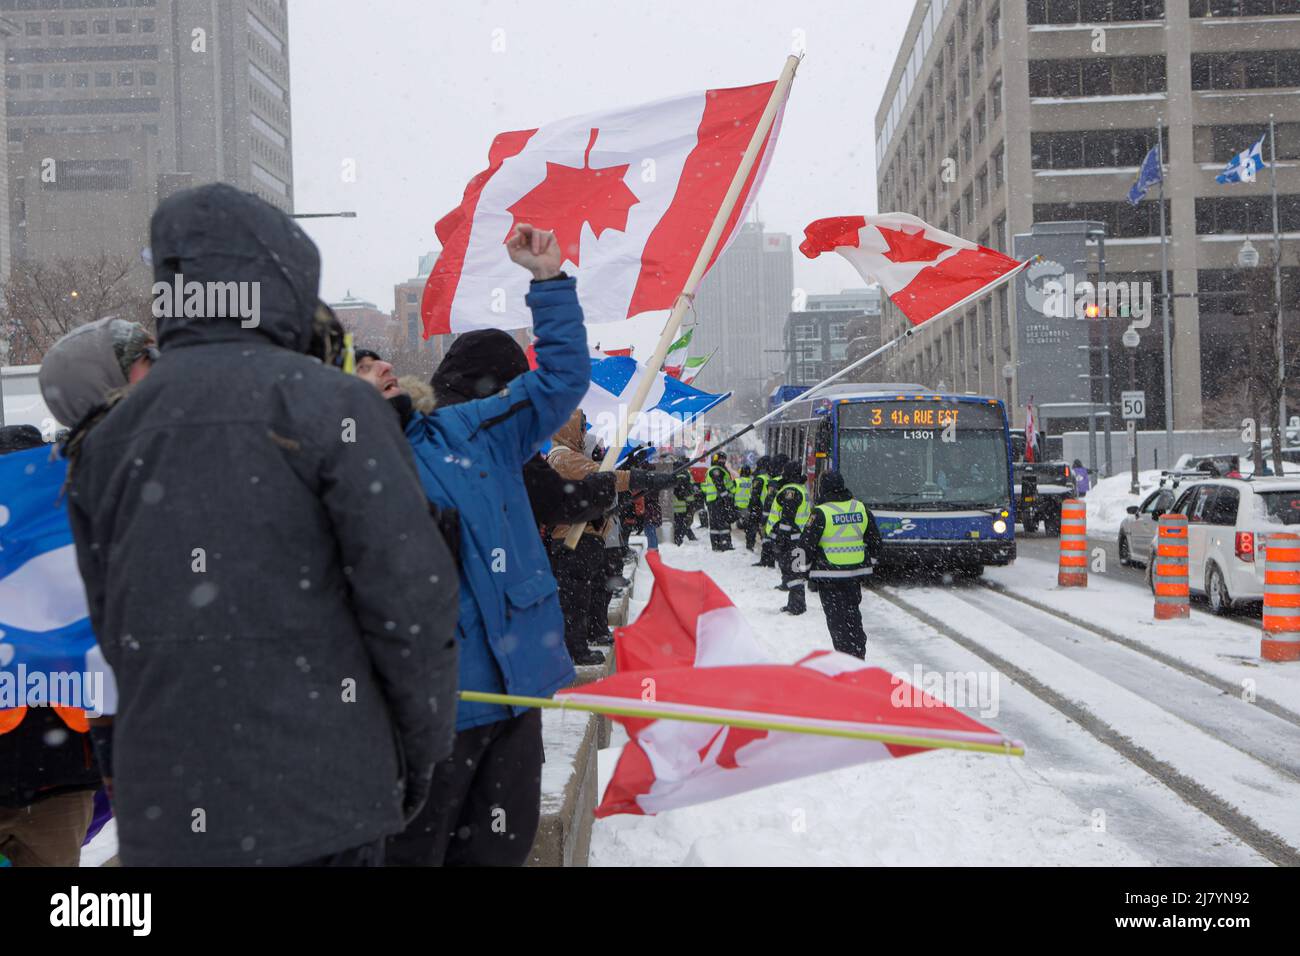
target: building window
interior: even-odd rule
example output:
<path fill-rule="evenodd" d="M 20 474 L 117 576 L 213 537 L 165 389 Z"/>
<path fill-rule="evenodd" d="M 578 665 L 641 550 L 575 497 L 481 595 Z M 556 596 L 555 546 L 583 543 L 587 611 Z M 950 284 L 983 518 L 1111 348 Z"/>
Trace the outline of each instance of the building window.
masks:
<path fill-rule="evenodd" d="M 989 88 L 989 96 L 992 107 L 992 112 L 994 120 L 1002 114 L 1002 103 L 1003 83 L 1000 71 L 995 77 Z"/>
<path fill-rule="evenodd" d="M 1267 126 L 1262 124 L 1244 125 L 1200 126 L 1194 127 L 1193 160 L 1199 163 L 1226 163 L 1241 151 L 1254 143 L 1267 133 Z M 1300 123 L 1279 123 L 1275 125 L 1276 137 L 1276 155 L 1279 160 L 1300 159 Z M 1270 145 L 1266 140 L 1263 146 L 1263 155 L 1266 163 L 1269 159 Z"/>
<path fill-rule="evenodd" d="M 1083 220 L 1095 220 L 1105 223 L 1107 228 L 1107 238 L 1135 238 L 1159 235 L 1159 210 L 1155 200 L 1145 200 L 1136 206 L 1130 205 L 1126 200 L 1111 202 L 1036 203 L 1033 207 L 1033 218 L 1035 222 L 1049 222 Z M 1166 230 L 1170 228 L 1171 221 L 1169 202 L 1166 199 Z"/>
<path fill-rule="evenodd" d="M 33 22 L 25 22 L 25 31 L 27 36 L 33 37 L 42 35 L 42 23 L 38 21 Z"/>
<path fill-rule="evenodd" d="M 968 123 L 963 126 L 960 138 L 961 142 L 962 159 L 967 162 L 971 161 L 973 153 L 972 148 L 971 125 Z"/>
<path fill-rule="evenodd" d="M 142 18 L 139 22 L 139 31 L 142 33 L 153 33 L 155 30 L 155 20 L 152 18 Z"/>
<path fill-rule="evenodd" d="M 983 143 L 986 137 L 987 127 L 987 112 L 984 103 L 980 102 L 975 111 L 975 141 L 977 145 Z"/>
<path fill-rule="evenodd" d="M 88 25 L 87 21 L 72 20 L 71 23 L 71 33 L 74 35 L 86 35 L 88 32 Z"/>
<path fill-rule="evenodd" d="M 44 76 L 41 74 L 31 74 L 27 76 L 27 89 L 42 89 L 44 86 Z"/>
<path fill-rule="evenodd" d="M 1189 16 L 1193 18 L 1213 18 L 1284 14 L 1300 14 L 1300 0 L 1190 0 Z"/>
<path fill-rule="evenodd" d="M 994 220 L 991 240 L 994 244 L 993 248 L 999 251 L 1006 253 L 1008 249 L 1008 245 L 1006 237 L 1006 220 L 1005 216 L 1000 216 Z"/>
<path fill-rule="evenodd" d="M 996 49 L 1000 40 L 1001 26 L 999 5 L 995 3 L 990 12 L 988 20 L 988 26 L 989 44 L 990 50 Z"/>
<path fill-rule="evenodd" d="M 1248 50 L 1237 53 L 1193 53 L 1191 59 L 1191 84 L 1193 90 L 1226 90 L 1300 87 L 1300 50 Z"/>
<path fill-rule="evenodd" d="M 1164 0 L 1027 0 L 1027 21 L 1030 25 L 1136 21 L 1164 19 Z M 1194 6 L 1198 0 L 1192 0 Z"/>
<path fill-rule="evenodd" d="M 982 74 L 984 66 L 984 49 L 982 41 L 978 41 L 972 48 L 972 73 L 974 78 L 978 79 Z"/>
<path fill-rule="evenodd" d="M 963 204 L 965 213 L 964 222 L 967 226 L 973 224 L 975 216 L 975 210 L 972 187 L 967 187 L 963 195 Z"/>
<path fill-rule="evenodd" d="M 106 19 L 93 21 L 93 32 L 97 35 L 108 35 L 110 32 L 110 22 Z"/>
<path fill-rule="evenodd" d="M 1244 198 L 1208 197 L 1195 199 L 1196 230 L 1198 234 L 1234 234 L 1272 232 L 1272 205 L 1270 197 L 1261 195 Z M 1285 232 L 1300 229 L 1300 195 L 1278 195 L 1278 214 L 1280 231 Z"/>
<path fill-rule="evenodd" d="M 1003 186 L 1005 179 L 1004 161 L 1005 155 L 1004 148 L 1000 145 L 993 153 L 991 157 L 993 176 L 993 187 L 995 190 Z"/>
<path fill-rule="evenodd" d="M 987 166 L 980 168 L 976 180 L 977 197 L 981 206 L 987 205 L 989 201 L 988 182 L 988 175 Z"/>
<path fill-rule="evenodd" d="M 965 99 L 969 97 L 971 88 L 970 71 L 968 66 L 964 60 L 959 71 L 959 87 L 962 98 Z"/>
<path fill-rule="evenodd" d="M 7 89 L 13 90 L 20 89 L 22 84 L 21 75 L 19 74 L 6 74 L 5 83 Z"/>
<path fill-rule="evenodd" d="M 1029 65 L 1029 85 L 1031 97 L 1069 97 L 1140 94 L 1166 91 L 1165 57 L 1161 55 L 1145 56 L 1054 60 L 1030 60 Z M 1193 74 L 1195 87 L 1195 62 L 1199 54 L 1193 54 Z"/>
<path fill-rule="evenodd" d="M 52 88 L 61 89 L 66 87 L 66 74 L 52 74 L 49 78 L 49 86 Z"/>
<path fill-rule="evenodd" d="M 111 87 L 112 77 L 110 73 L 97 72 L 95 75 L 95 87 Z"/>
<path fill-rule="evenodd" d="M 130 71 L 122 71 L 118 73 L 118 86 L 130 86 L 134 85 L 134 73 Z"/>
<path fill-rule="evenodd" d="M 48 34 L 55 36 L 61 36 L 65 34 L 65 23 L 61 20 L 52 20 L 48 22 Z"/>
<path fill-rule="evenodd" d="M 140 82 L 142 86 L 155 86 L 157 83 L 157 74 L 152 71 L 140 71 Z"/>
<path fill-rule="evenodd" d="M 90 84 L 89 82 L 90 78 L 88 73 L 73 73 L 74 82 L 74 86 L 78 88 L 88 88 Z"/>
<path fill-rule="evenodd" d="M 117 19 L 115 22 L 115 29 L 118 34 L 126 34 L 132 32 L 132 21 L 129 19 Z"/>
<path fill-rule="evenodd" d="M 1155 142 L 1154 130 L 1147 128 L 1133 129 L 1113 129 L 1031 134 L 1031 166 L 1035 169 L 1118 168 L 1139 166 Z M 1245 147 L 1237 146 L 1234 153 Z M 1167 148 L 1167 128 L 1165 135 Z"/>

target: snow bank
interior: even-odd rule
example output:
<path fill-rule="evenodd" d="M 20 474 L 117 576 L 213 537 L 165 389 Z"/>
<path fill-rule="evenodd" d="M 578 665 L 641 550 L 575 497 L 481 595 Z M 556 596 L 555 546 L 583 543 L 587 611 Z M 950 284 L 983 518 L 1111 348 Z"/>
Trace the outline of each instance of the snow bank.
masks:
<path fill-rule="evenodd" d="M 1131 475 L 1127 472 L 1098 480 L 1090 489 L 1084 499 L 1087 511 L 1087 529 L 1090 536 L 1111 537 L 1116 535 L 1130 505 L 1140 504 L 1150 492 L 1158 487 L 1161 474 L 1159 470 L 1139 471 L 1139 495 L 1130 495 Z"/>

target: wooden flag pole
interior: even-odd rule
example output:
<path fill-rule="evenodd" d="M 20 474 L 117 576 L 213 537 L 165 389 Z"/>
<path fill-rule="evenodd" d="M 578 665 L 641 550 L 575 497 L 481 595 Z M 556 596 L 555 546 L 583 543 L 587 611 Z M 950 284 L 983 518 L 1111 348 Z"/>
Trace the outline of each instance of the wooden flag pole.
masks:
<path fill-rule="evenodd" d="M 717 710 L 713 708 L 679 708 L 653 702 L 623 703 L 614 698 L 572 700 L 567 695 L 545 698 L 467 691 L 460 691 L 460 700 L 517 707 L 568 710 L 658 720 L 663 719 L 774 732 L 783 732 L 871 741 L 894 745 L 932 749 L 950 749 L 1024 757 L 1024 744 L 1005 738 L 996 743 L 977 740 L 927 736 L 921 728 L 912 733 L 896 728 L 888 730 L 873 730 L 846 722 L 820 721 L 792 716 L 758 714 Z"/>
<path fill-rule="evenodd" d="M 787 98 L 800 58 L 792 55 L 788 58 L 707 235 L 700 249 L 695 263 L 664 327 L 653 355 L 646 363 L 646 371 L 641 377 L 629 403 L 627 414 L 619 416 L 615 439 L 610 445 L 600 467 L 601 472 L 612 470 L 632 428 L 635 424 L 651 388 L 682 323 L 691 300 L 721 238 L 723 231 L 774 123 L 777 113 Z M 573 549 L 579 541 L 585 524 L 574 524 L 563 542 L 567 548 Z"/>

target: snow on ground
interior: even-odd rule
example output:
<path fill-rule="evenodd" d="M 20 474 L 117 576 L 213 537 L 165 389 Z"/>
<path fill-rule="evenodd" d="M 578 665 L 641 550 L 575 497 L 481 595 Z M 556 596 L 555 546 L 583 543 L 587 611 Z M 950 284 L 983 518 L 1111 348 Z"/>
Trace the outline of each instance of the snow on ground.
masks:
<path fill-rule="evenodd" d="M 620 816 L 594 821 L 591 865 L 1138 865 L 1167 862 L 1160 854 L 1141 854 L 1113 828 L 1100 831 L 1093 826 L 1099 790 L 1119 787 L 1154 808 L 1131 814 L 1146 819 L 1183 814 L 1203 846 L 1222 845 L 1233 863 L 1259 862 L 1254 856 L 1145 776 L 1028 693 L 1012 686 L 1002 693 L 1001 709 L 1058 734 L 1071 735 L 1070 754 L 1036 753 L 1034 739 L 1024 739 L 1030 755 L 1023 759 L 953 752 L 933 752 L 831 772 L 652 817 Z M 779 613 L 786 596 L 772 588 L 779 580 L 774 570 L 751 568 L 754 555 L 743 550 L 715 556 L 704 539 L 678 549 L 667 543 L 660 553 L 672 567 L 706 570 L 748 618 L 758 640 L 776 661 L 789 661 L 831 645 L 817 596 L 808 594 L 809 613 L 796 619 Z M 867 595 L 868 661 L 894 672 L 910 673 L 918 658 L 909 647 L 925 647 L 937 666 L 976 669 L 975 658 L 872 595 Z M 624 736 L 616 729 L 615 746 L 600 752 L 601 789 L 613 770 Z M 888 617 L 900 636 L 886 650 L 879 638 L 882 617 Z M 631 610 L 636 614 L 649 592 L 640 572 Z M 1003 730 L 997 718 L 982 718 Z M 965 708 L 979 720 L 978 709 Z"/>
<path fill-rule="evenodd" d="M 1011 567 L 987 569 L 986 578 L 992 583 L 1169 655 L 1238 686 L 1249 680 L 1248 690 L 1300 714 L 1300 664 L 1265 662 L 1260 656 L 1261 627 L 1255 623 L 1197 613 L 1184 620 L 1155 621 L 1153 613 L 1154 600 L 1149 590 L 1097 574 L 1090 575 L 1087 588 L 1057 588 L 1057 566 L 1051 562 L 1019 557 Z"/>
<path fill-rule="evenodd" d="M 1130 495 L 1131 475 L 1127 472 L 1097 480 L 1085 495 L 1087 532 L 1092 536 L 1116 536 L 1121 523 L 1127 515 L 1127 506 L 1141 504 L 1147 495 L 1158 487 L 1161 474 L 1159 470 L 1139 471 L 1139 495 Z"/>

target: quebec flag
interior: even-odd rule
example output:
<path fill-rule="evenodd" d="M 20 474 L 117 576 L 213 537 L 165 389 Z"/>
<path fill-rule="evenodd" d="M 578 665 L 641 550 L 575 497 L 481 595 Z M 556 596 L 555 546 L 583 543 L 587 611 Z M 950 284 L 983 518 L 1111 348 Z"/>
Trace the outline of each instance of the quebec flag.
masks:
<path fill-rule="evenodd" d="M 1264 167 L 1264 162 L 1262 158 L 1262 145 L 1266 135 L 1261 135 L 1260 139 L 1251 147 L 1237 154 L 1216 177 L 1216 182 L 1220 184 L 1243 182 L 1254 182 L 1258 171 Z"/>
<path fill-rule="evenodd" d="M 668 445 L 685 425 L 729 398 L 731 393 L 718 394 L 703 392 L 659 371 L 650 389 L 641 413 L 628 435 L 628 442 L 621 459 L 637 444 Z M 647 374 L 646 367 L 629 356 L 592 357 L 591 385 L 581 405 L 591 430 L 607 447 L 616 437 L 620 416 L 627 418 L 630 402 L 642 375 Z"/>
<path fill-rule="evenodd" d="M 91 628 L 84 588 L 78 569 L 70 526 L 61 492 L 68 464 L 47 446 L 0 456 L 0 709 L 33 704 L 50 704 L 83 708 L 93 716 L 115 713 L 117 694 L 112 672 L 103 657 Z"/>

